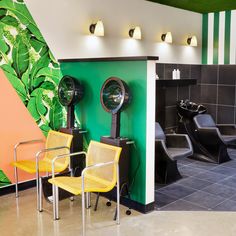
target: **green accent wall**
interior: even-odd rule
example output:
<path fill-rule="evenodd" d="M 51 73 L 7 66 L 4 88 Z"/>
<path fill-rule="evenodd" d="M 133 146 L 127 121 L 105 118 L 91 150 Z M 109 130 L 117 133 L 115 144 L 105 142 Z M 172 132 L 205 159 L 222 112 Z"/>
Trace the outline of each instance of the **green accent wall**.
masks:
<path fill-rule="evenodd" d="M 213 43 L 213 64 L 218 64 L 218 55 L 219 39 L 219 11 L 218 13 L 214 13 L 214 29 L 213 36 L 214 34 L 213 38 L 214 36 Z"/>
<path fill-rule="evenodd" d="M 202 62 L 203 64 L 207 64 L 207 56 L 208 40 L 208 14 L 203 14 L 202 21 Z"/>
<path fill-rule="evenodd" d="M 225 39 L 224 54 L 225 52 L 224 64 L 229 64 L 230 62 L 230 40 L 231 32 L 230 34 L 231 28 L 231 11 L 226 11 L 225 16 Z"/>
<path fill-rule="evenodd" d="M 131 146 L 131 163 L 129 177 L 131 183 L 131 198 L 140 203 L 145 204 L 146 174 L 146 96 L 147 86 L 146 82 L 147 76 L 147 61 L 114 61 L 110 62 L 61 62 L 61 68 L 63 75 L 68 75 L 73 76 L 81 81 L 85 87 L 85 97 L 75 108 L 77 115 L 82 124 L 82 128 L 88 131 L 87 137 L 88 141 L 92 139 L 99 141 L 101 136 L 106 135 L 110 135 L 111 123 L 111 114 L 106 112 L 102 107 L 100 103 L 100 90 L 106 79 L 113 76 L 117 77 L 125 81 L 128 85 L 132 94 L 132 103 L 121 114 L 121 135 L 135 141 L 135 146 Z"/>

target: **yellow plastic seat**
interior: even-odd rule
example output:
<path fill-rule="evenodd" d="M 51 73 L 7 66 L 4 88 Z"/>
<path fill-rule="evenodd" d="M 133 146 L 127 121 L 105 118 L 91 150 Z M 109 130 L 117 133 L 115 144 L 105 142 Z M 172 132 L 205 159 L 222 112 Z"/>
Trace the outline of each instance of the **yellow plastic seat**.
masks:
<path fill-rule="evenodd" d="M 122 148 L 94 141 L 91 141 L 89 145 L 87 153 L 83 152 L 72 153 L 68 156 L 75 156 L 81 154 L 86 154 L 86 168 L 82 171 L 82 175 L 79 177 L 71 177 L 67 176 L 61 177 L 55 177 L 54 173 L 52 173 L 53 178 L 48 180 L 53 186 L 53 204 L 54 220 L 59 219 L 58 206 L 58 187 L 67 191 L 75 195 L 82 194 L 82 209 L 83 235 L 85 235 L 85 198 L 84 194 L 92 192 L 107 192 L 113 189 L 117 184 L 117 222 L 119 225 L 119 203 L 120 199 L 119 192 L 119 164 L 118 164 L 120 155 Z M 54 159 L 53 163 L 58 159 L 62 158 L 66 155 L 60 155 Z"/>
<path fill-rule="evenodd" d="M 27 160 L 17 160 L 17 150 L 19 146 L 24 145 L 34 144 L 38 142 L 42 142 L 44 140 L 33 140 L 21 142 L 17 143 L 14 148 L 14 161 L 10 164 L 14 166 L 15 175 L 16 197 L 18 197 L 18 168 L 28 173 L 32 174 L 36 173 L 37 197 L 37 209 L 42 212 L 42 187 L 39 182 L 40 178 L 39 173 L 46 172 L 52 172 L 52 162 L 53 158 L 59 155 L 65 154 L 69 154 L 71 143 L 73 137 L 72 135 L 50 130 L 47 137 L 45 145 L 45 149 L 38 151 L 35 159 Z M 57 172 L 61 172 L 68 168 L 69 162 L 69 156 L 65 156 L 64 158 L 56 161 L 54 171 Z M 44 155 L 40 161 L 39 159 L 42 155 L 43 153 Z"/>

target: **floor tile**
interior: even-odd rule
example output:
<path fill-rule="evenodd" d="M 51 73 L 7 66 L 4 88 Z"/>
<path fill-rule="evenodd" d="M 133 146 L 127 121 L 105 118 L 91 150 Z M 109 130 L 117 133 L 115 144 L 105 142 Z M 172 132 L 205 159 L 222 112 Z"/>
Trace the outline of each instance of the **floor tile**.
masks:
<path fill-rule="evenodd" d="M 236 177 L 234 176 L 232 177 L 230 177 L 219 182 L 219 184 L 225 185 L 226 186 L 231 187 L 236 189 Z"/>
<path fill-rule="evenodd" d="M 198 178 L 203 180 L 208 181 L 212 183 L 216 183 L 223 180 L 223 179 L 227 178 L 227 176 L 220 174 L 208 171 L 201 173 L 195 176 L 195 178 Z"/>
<path fill-rule="evenodd" d="M 182 198 L 191 194 L 195 191 L 194 189 L 182 186 L 183 185 L 174 184 L 170 184 L 172 185 L 168 185 L 168 186 L 161 189 L 159 189 L 159 193 L 160 192 L 169 196 L 171 196 L 175 198 Z"/>
<path fill-rule="evenodd" d="M 161 208 L 162 211 L 170 211 L 168 210 L 173 211 L 203 211 L 208 209 L 203 207 L 202 207 L 186 201 L 184 200 L 180 200 L 173 202 L 166 206 Z"/>
<path fill-rule="evenodd" d="M 159 208 L 160 208 L 173 202 L 177 200 L 178 199 L 170 196 L 157 191 L 155 193 L 155 197 L 156 207 Z"/>
<path fill-rule="evenodd" d="M 207 170 L 209 170 L 216 167 L 217 165 L 217 164 L 206 162 L 201 161 L 197 161 L 192 163 L 188 166 L 192 167 L 199 168 Z"/>
<path fill-rule="evenodd" d="M 221 174 L 229 176 L 236 175 L 236 171 L 235 168 L 232 168 L 225 166 L 220 165 L 215 168 L 211 169 L 210 170 L 210 171 Z"/>
<path fill-rule="evenodd" d="M 221 165 L 224 166 L 236 169 L 236 160 L 232 160 L 227 162 L 226 162 Z"/>
<path fill-rule="evenodd" d="M 235 195 L 236 195 L 236 189 L 220 184 L 213 184 L 207 187 L 202 189 L 202 191 L 212 194 L 222 197 L 226 198 L 230 198 Z"/>
<path fill-rule="evenodd" d="M 223 197 L 218 196 L 206 193 L 207 192 L 200 191 L 198 191 L 184 198 L 183 200 L 185 200 L 198 205 L 202 207 L 208 208 L 213 208 L 217 206 L 219 204 L 225 200 Z"/>
<path fill-rule="evenodd" d="M 179 173 L 180 171 L 181 175 L 190 176 L 194 176 L 201 173 L 207 171 L 199 168 L 195 168 L 188 165 L 189 166 L 184 166 L 179 168 Z"/>
<path fill-rule="evenodd" d="M 212 183 L 207 181 L 192 177 L 188 177 L 190 178 L 186 178 L 178 181 L 177 184 L 182 185 L 186 187 L 190 187 L 194 189 L 199 190 L 206 187 L 207 186 L 212 185 Z"/>
<path fill-rule="evenodd" d="M 236 211 L 236 202 L 231 200 L 227 200 L 223 202 L 218 205 L 211 210 L 218 211 Z"/>

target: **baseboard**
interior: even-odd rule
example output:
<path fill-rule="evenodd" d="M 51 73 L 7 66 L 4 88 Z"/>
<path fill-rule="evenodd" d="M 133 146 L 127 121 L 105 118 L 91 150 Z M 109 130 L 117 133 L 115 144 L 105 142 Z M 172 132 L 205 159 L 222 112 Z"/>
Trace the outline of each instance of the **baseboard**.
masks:
<path fill-rule="evenodd" d="M 36 180 L 32 180 L 24 182 L 18 184 L 18 189 L 19 191 L 28 189 L 36 186 Z M 3 187 L 0 188 L 0 196 L 8 194 L 16 192 L 15 191 L 15 186 L 16 185 L 12 184 L 11 185 Z"/>

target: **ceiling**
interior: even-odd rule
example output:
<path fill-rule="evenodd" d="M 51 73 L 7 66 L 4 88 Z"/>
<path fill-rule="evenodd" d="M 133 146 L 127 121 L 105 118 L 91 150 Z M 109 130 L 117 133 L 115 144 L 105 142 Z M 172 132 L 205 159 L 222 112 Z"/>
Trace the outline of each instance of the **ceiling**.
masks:
<path fill-rule="evenodd" d="M 180 8 L 187 10 L 188 10 L 201 13 L 216 12 L 228 10 L 236 9 L 236 0 L 147 0 L 154 2 L 175 7 Z"/>

